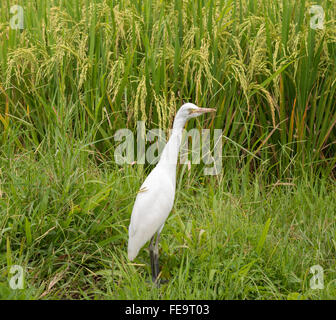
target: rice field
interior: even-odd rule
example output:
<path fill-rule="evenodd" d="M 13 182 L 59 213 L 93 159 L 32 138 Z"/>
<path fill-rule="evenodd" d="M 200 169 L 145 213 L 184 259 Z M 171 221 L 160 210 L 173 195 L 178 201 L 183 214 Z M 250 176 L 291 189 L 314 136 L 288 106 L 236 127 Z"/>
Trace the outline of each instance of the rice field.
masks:
<path fill-rule="evenodd" d="M 336 233 L 335 224 L 336 202 L 336 8 L 334 1 L 280 0 L 174 0 L 115 1 L 111 0 L 2 0 L 0 8 L 0 299 L 334 299 L 336 295 Z M 221 129 L 223 134 L 221 172 L 214 176 L 203 175 L 204 164 L 178 164 L 177 194 L 174 207 L 162 233 L 160 256 L 162 277 L 169 280 L 168 284 L 154 290 L 150 283 L 148 253 L 144 248 L 133 265 L 127 259 L 127 229 L 134 199 L 140 185 L 153 166 L 149 163 L 117 165 L 114 155 L 118 144 L 114 137 L 116 130 L 126 128 L 136 133 L 138 121 L 143 121 L 147 129 L 161 129 L 168 133 L 177 110 L 185 102 L 193 102 L 200 107 L 217 108 L 216 116 L 189 121 L 186 129 Z M 13 264 L 24 268 L 24 289 L 13 290 L 9 285 Z M 320 265 L 324 271 L 324 289 L 312 289 L 310 267 Z M 322 17 L 311 11 L 313 5 L 319 5 L 323 13 Z"/>

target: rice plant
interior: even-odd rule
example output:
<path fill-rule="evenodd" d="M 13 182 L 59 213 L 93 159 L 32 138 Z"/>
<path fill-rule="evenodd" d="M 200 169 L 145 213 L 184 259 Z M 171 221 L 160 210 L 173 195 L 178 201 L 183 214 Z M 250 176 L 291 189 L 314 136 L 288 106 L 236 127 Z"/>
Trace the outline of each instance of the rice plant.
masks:
<path fill-rule="evenodd" d="M 271 168 L 272 173 L 279 178 L 288 177 L 299 168 L 308 167 L 316 174 L 322 170 L 334 175 L 335 157 L 335 38 L 335 7 L 329 1 L 319 1 L 325 11 L 324 29 L 318 30 L 309 27 L 311 2 L 301 0 L 297 6 L 295 1 L 250 1 L 246 3 L 233 1 L 95 1 L 25 1 L 21 3 L 24 9 L 24 30 L 12 30 L 9 25 L 11 1 L 4 1 L 1 11 L 1 109 L 2 140 L 15 124 L 33 127 L 30 138 L 40 142 L 49 126 L 61 126 L 69 113 L 74 117 L 73 134 L 80 136 L 94 124 L 99 124 L 96 140 L 109 137 L 119 127 L 134 128 L 137 120 L 145 120 L 148 127 L 169 128 L 177 107 L 184 101 L 192 101 L 201 106 L 216 107 L 218 111 L 215 121 L 208 125 L 213 128 L 222 128 L 228 137 L 258 155 L 261 161 L 252 164 L 254 168 Z M 113 152 L 113 141 L 107 139 L 99 145 L 99 150 Z M 252 160 L 246 157 L 245 164 Z"/>

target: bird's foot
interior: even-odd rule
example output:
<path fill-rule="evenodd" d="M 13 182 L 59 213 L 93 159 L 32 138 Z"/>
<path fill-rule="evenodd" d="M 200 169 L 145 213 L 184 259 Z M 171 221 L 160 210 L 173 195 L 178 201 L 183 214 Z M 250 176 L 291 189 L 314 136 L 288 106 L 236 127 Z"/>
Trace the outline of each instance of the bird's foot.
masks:
<path fill-rule="evenodd" d="M 167 279 L 160 279 L 158 280 L 160 284 L 165 284 L 169 283 L 169 280 Z"/>
<path fill-rule="evenodd" d="M 162 279 L 156 278 L 158 279 L 152 279 L 152 283 L 158 288 L 162 285 L 166 284 L 170 281 L 166 279 Z"/>

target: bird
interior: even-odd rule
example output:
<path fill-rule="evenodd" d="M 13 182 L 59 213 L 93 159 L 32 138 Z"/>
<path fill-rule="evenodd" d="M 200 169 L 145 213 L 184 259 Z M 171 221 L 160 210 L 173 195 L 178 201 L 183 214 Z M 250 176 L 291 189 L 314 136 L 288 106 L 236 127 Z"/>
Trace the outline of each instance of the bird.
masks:
<path fill-rule="evenodd" d="M 176 172 L 177 160 L 181 143 L 183 128 L 188 120 L 209 112 L 215 112 L 217 109 L 209 108 L 201 108 L 192 103 L 185 103 L 179 109 L 174 119 L 172 131 L 169 139 L 162 151 L 160 158 L 157 164 L 147 177 L 141 186 L 134 203 L 131 216 L 128 233 L 129 233 L 128 246 L 128 258 L 131 262 L 136 258 L 141 248 L 150 240 L 149 250 L 150 254 L 152 279 L 153 283 L 157 283 L 159 272 L 159 251 L 158 246 L 161 232 L 168 216 L 173 207 L 176 188 Z"/>

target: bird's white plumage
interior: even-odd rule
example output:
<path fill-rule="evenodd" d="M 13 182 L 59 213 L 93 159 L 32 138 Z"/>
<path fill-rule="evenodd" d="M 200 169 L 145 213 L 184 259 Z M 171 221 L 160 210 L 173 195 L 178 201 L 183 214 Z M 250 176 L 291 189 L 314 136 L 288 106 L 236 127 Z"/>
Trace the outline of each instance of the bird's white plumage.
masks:
<path fill-rule="evenodd" d="M 191 103 L 186 103 L 180 108 L 175 117 L 171 136 L 162 153 L 159 161 L 157 165 L 149 175 L 141 186 L 140 191 L 137 195 L 132 212 L 129 228 L 128 257 L 130 261 L 134 260 L 142 246 L 154 236 L 156 232 L 160 232 L 173 206 L 175 194 L 176 176 L 176 166 L 179 149 L 181 142 L 183 128 L 187 120 L 206 112 L 214 111 L 214 109 L 199 108 L 195 105 Z"/>
<path fill-rule="evenodd" d="M 173 206 L 175 193 L 175 183 L 160 166 L 152 171 L 142 185 L 140 189 L 145 191 L 138 193 L 135 202 L 132 213 L 129 229 L 128 258 L 132 261 L 137 255 L 142 246 L 162 227 L 170 212 Z"/>

